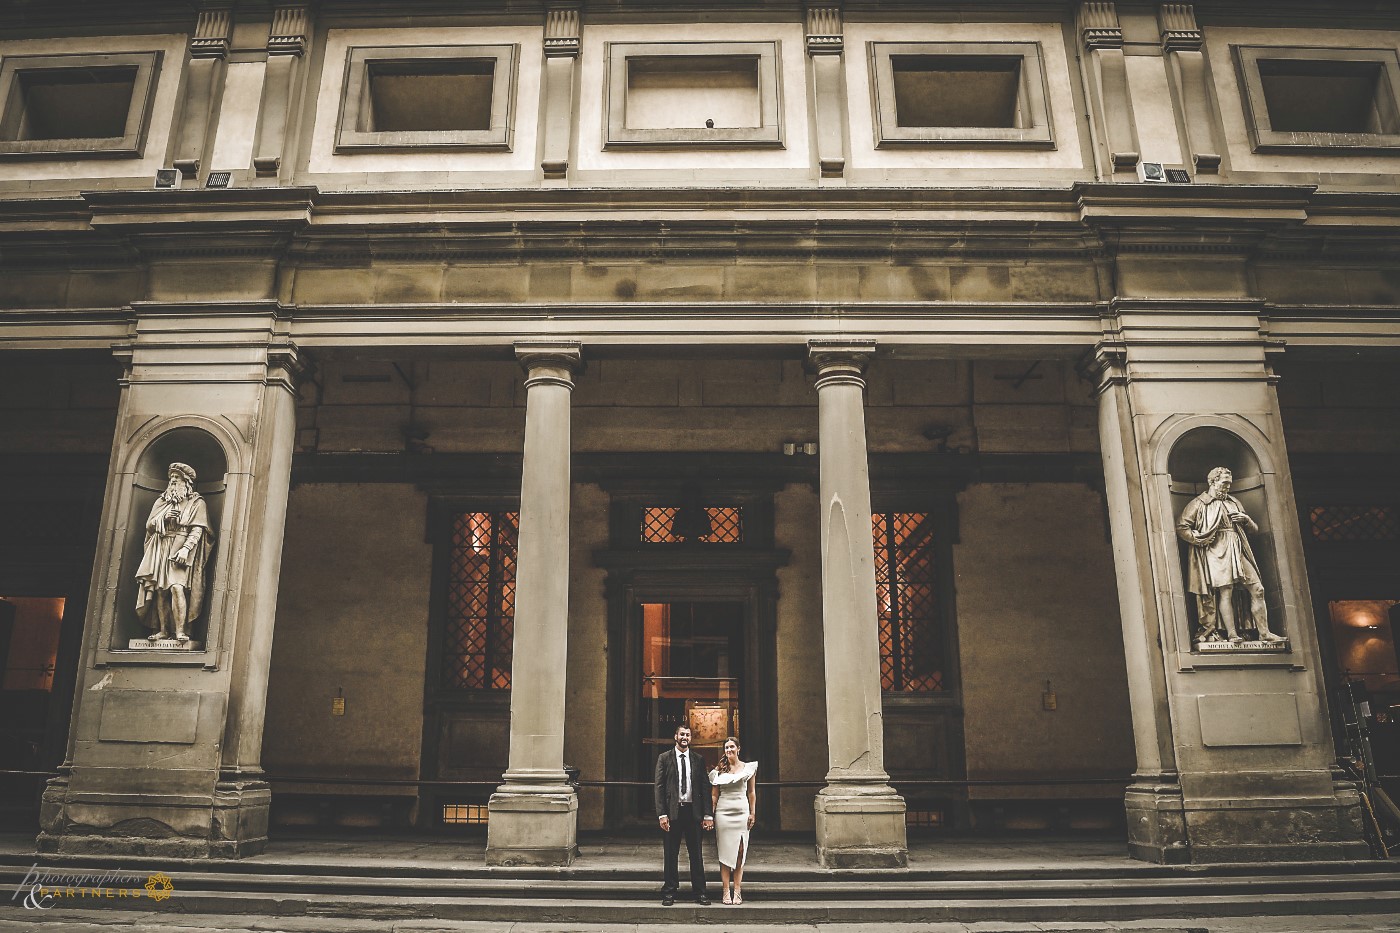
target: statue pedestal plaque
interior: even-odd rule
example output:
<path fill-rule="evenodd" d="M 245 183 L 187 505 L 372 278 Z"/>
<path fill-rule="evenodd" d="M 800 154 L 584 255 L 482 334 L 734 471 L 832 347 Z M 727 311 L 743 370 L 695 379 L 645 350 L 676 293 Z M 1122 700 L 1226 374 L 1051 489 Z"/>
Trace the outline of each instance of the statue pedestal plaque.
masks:
<path fill-rule="evenodd" d="M 195 651 L 202 650 L 203 642 L 189 640 L 182 642 L 172 637 L 158 639 L 153 641 L 148 638 L 136 638 L 130 639 L 127 646 L 128 650 L 164 650 Z"/>
<path fill-rule="evenodd" d="M 1290 642 L 1286 639 L 1276 641 L 1256 640 L 1246 640 L 1236 643 L 1225 641 L 1198 641 L 1195 645 L 1196 651 L 1212 653 L 1228 653 L 1245 651 L 1254 652 L 1264 652 L 1287 653 L 1290 649 Z"/>

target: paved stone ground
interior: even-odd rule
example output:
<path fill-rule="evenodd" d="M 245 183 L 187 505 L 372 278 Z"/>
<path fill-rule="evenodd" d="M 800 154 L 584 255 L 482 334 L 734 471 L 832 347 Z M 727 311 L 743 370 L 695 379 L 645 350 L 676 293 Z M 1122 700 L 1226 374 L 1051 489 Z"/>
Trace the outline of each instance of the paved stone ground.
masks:
<path fill-rule="evenodd" d="M 573 924 L 569 925 L 509 922 L 453 922 L 436 920 L 390 921 L 214 916 L 176 917 L 155 912 L 75 911 L 47 911 L 42 917 L 0 908 L 0 933 L 226 933 L 720 933 L 729 929 L 749 933 L 871 933 L 872 926 L 853 924 L 728 925 L 718 918 L 715 923 L 696 925 Z M 1351 918 L 1270 916 L 1228 919 L 1076 923 L 1009 924 L 1003 923 L 879 924 L 879 933 L 1396 933 L 1400 928 L 1400 914 Z"/>

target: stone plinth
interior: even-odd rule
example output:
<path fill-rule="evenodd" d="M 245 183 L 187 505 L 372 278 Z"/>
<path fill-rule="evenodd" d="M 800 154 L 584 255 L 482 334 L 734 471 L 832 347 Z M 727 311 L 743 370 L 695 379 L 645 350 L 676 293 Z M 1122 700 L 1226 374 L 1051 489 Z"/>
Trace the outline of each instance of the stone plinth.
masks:
<path fill-rule="evenodd" d="M 486 858 L 487 865 L 513 866 L 520 865 L 553 866 L 569 865 L 577 856 L 577 795 L 567 786 L 560 792 L 512 792 L 504 786 L 489 799 L 489 834 Z"/>

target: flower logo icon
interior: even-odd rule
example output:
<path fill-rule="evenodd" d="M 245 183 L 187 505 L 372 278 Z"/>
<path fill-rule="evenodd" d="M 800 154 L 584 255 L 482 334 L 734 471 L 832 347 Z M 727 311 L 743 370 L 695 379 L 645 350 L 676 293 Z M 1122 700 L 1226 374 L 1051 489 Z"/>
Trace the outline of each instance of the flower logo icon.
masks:
<path fill-rule="evenodd" d="M 174 887 L 170 878 L 163 873 L 159 872 L 150 876 L 148 880 L 144 886 L 150 898 L 158 902 L 171 898 Z"/>

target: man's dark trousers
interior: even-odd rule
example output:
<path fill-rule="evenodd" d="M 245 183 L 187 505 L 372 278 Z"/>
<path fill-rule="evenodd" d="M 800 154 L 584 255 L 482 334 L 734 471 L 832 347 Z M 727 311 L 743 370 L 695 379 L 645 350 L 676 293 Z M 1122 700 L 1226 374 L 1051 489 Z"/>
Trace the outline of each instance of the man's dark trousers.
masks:
<path fill-rule="evenodd" d="M 701 838 L 701 822 L 696 815 L 694 805 L 681 803 L 679 807 L 676 819 L 671 822 L 671 828 L 664 833 L 664 865 L 663 894 L 678 894 L 678 860 L 682 837 L 685 842 L 689 857 L 692 895 L 697 898 L 705 895 L 705 879 L 702 859 Z"/>

